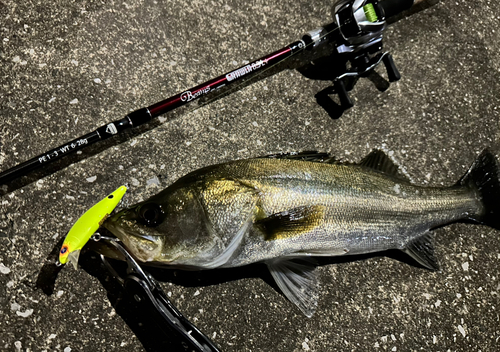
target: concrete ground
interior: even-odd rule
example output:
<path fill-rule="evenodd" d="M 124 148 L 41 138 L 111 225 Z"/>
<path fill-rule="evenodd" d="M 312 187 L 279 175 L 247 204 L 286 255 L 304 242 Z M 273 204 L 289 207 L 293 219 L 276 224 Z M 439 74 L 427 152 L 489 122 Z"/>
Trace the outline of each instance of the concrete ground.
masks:
<path fill-rule="evenodd" d="M 161 124 L 80 155 L 78 162 L 59 165 L 42 178 L 17 188 L 3 188 L 0 204 L 0 351 L 155 351 L 163 338 L 153 331 L 134 334 L 131 329 L 112 306 L 113 295 L 98 278 L 102 271 L 62 269 L 53 286 L 48 278 L 43 291 L 35 285 L 50 252 L 84 211 L 122 183 L 130 186 L 123 205 L 130 205 L 158 192 L 189 171 L 214 163 L 287 151 L 320 150 L 349 161 L 358 161 L 374 148 L 382 148 L 400 163 L 416 184 L 434 186 L 455 184 L 482 149 L 489 147 L 498 155 L 500 74 L 500 39 L 496 1 L 445 1 L 393 24 L 386 33 L 385 48 L 391 51 L 403 78 L 381 93 L 370 80 L 361 79 L 351 93 L 356 105 L 335 120 L 316 102 L 315 94 L 331 84 L 327 81 L 310 80 L 293 69 L 281 69 L 204 106 L 164 116 Z M 331 0 L 283 0 L 278 2 L 221 0 L 209 1 L 110 1 L 0 0 L 0 170 L 6 169 L 118 118 L 130 111 L 154 103 L 282 47 L 330 20 Z M 500 345 L 500 232 L 484 226 L 457 223 L 436 230 L 436 252 L 442 268 L 435 273 L 383 255 L 320 266 L 321 294 L 317 312 L 310 320 L 266 282 L 265 268 L 211 275 L 210 280 L 178 271 L 162 286 L 180 310 L 225 351 L 496 351 Z"/>

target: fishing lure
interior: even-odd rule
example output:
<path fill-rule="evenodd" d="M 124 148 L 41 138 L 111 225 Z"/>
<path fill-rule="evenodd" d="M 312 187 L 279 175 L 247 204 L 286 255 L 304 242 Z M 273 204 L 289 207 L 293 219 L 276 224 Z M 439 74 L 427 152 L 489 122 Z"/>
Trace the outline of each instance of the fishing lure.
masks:
<path fill-rule="evenodd" d="M 127 189 L 124 185 L 120 187 L 86 211 L 75 223 L 70 230 L 67 235 L 59 252 L 59 264 L 65 264 L 69 261 L 77 268 L 80 251 L 103 222 L 116 207 L 126 193 Z"/>

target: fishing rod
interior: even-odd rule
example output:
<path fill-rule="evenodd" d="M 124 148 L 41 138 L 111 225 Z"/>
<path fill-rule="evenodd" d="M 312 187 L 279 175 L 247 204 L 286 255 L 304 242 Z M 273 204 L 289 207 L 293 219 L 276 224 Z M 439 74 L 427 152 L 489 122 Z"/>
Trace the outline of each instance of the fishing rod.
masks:
<path fill-rule="evenodd" d="M 0 186 L 24 176 L 33 171 L 93 144 L 115 136 L 125 131 L 145 124 L 157 117 L 200 98 L 216 92 L 222 88 L 264 71 L 288 58 L 306 50 L 312 50 L 326 43 L 334 43 L 335 49 L 334 54 L 341 58 L 344 68 L 338 76 L 333 78 L 335 90 L 339 97 L 342 107 L 349 108 L 354 104 L 349 97 L 344 81 L 346 78 L 361 77 L 366 75 L 383 61 L 390 81 L 395 81 L 401 78 L 390 54 L 382 51 L 382 43 L 383 33 L 387 25 L 386 19 L 395 16 L 408 9 L 415 3 L 419 3 L 423 0 L 384 0 L 379 2 L 375 0 L 338 0 L 333 7 L 334 22 L 307 33 L 299 40 L 292 43 L 287 46 L 250 63 L 152 105 L 133 111 L 123 118 L 106 124 L 91 132 L 70 141 L 0 173 Z M 350 62 L 350 69 L 346 68 Z"/>

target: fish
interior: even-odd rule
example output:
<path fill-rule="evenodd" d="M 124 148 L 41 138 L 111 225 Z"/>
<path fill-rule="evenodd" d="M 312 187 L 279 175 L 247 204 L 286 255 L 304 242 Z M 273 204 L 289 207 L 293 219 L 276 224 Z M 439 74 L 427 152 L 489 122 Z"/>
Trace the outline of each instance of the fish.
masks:
<path fill-rule="evenodd" d="M 498 161 L 490 151 L 484 150 L 460 180 L 450 187 L 426 187 L 413 184 L 394 161 L 381 150 L 374 150 L 358 163 L 340 163 L 323 153 L 298 153 L 232 161 L 199 169 L 184 176 L 159 193 L 108 218 L 102 225 L 116 236 L 139 261 L 191 270 L 237 267 L 257 262 L 265 263 L 281 291 L 309 318 L 313 315 L 317 307 L 319 285 L 315 259 L 321 257 L 355 255 L 396 249 L 406 253 L 422 266 L 431 270 L 438 270 L 439 266 L 433 246 L 433 229 L 459 221 L 473 222 L 500 229 L 500 175 Z"/>

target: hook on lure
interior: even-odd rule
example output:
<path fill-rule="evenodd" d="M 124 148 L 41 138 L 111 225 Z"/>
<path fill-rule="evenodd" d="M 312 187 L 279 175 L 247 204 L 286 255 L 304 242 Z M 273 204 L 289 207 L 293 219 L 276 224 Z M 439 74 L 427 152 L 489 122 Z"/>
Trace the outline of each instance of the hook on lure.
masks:
<path fill-rule="evenodd" d="M 59 261 L 55 264 L 59 265 L 66 264 L 69 260 L 77 269 L 78 260 L 80 252 L 83 247 L 89 240 L 103 222 L 116 207 L 126 193 L 127 189 L 124 185 L 120 187 L 93 206 L 88 210 L 77 220 L 68 233 L 59 252 Z"/>

